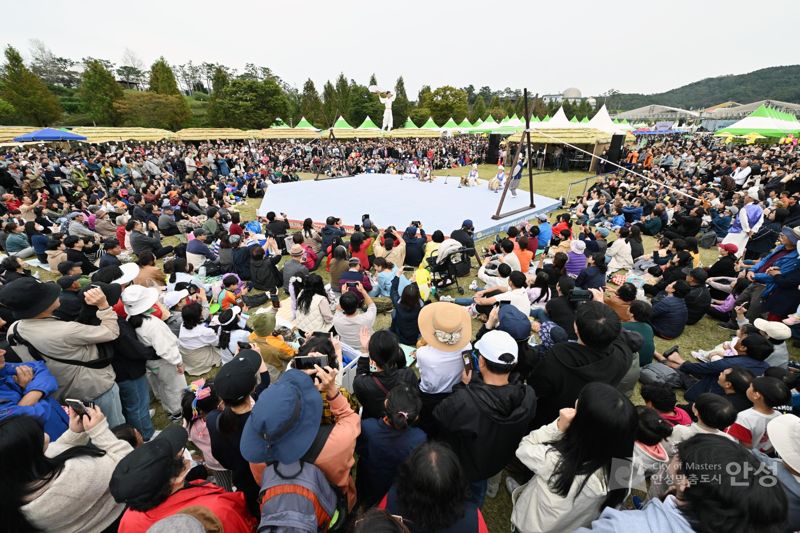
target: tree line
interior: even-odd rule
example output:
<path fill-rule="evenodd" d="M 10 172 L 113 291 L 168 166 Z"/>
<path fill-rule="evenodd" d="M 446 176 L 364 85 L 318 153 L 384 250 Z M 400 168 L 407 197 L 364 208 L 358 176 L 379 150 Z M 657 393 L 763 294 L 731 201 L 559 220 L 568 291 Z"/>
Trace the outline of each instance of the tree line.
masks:
<path fill-rule="evenodd" d="M 157 59 L 148 70 L 132 51 L 126 50 L 119 65 L 105 59 L 86 57 L 78 61 L 57 56 L 39 41 L 33 41 L 30 52 L 31 60 L 27 65 L 18 50 L 9 45 L 4 51 L 5 61 L 0 72 L 0 124 L 125 126 L 152 127 L 176 130 L 186 126 L 254 129 L 267 128 L 279 118 L 292 127 L 303 117 L 319 128 L 331 127 L 340 115 L 356 128 L 369 116 L 379 124 L 384 110 L 377 94 L 369 92 L 369 86 L 379 84 L 373 74 L 366 85 L 340 74 L 335 80 L 327 81 L 320 92 L 310 78 L 300 90 L 286 83 L 269 68 L 249 63 L 241 71 L 221 64 L 210 63 L 170 65 L 164 57 Z M 524 116 L 523 92 L 508 88 L 498 91 L 485 86 L 477 90 L 471 85 L 463 88 L 422 86 L 414 101 L 409 98 L 401 75 L 392 86 L 397 96 L 393 106 L 395 127 L 401 127 L 410 117 L 419 127 L 430 117 L 440 126 L 452 117 L 455 121 L 485 119 L 490 115 L 499 120 L 508 115 Z M 540 117 L 554 113 L 559 105 L 534 97 L 529 100 L 529 111 Z M 581 117 L 591 115 L 595 110 L 585 101 L 575 104 L 564 102 L 565 113 Z"/>

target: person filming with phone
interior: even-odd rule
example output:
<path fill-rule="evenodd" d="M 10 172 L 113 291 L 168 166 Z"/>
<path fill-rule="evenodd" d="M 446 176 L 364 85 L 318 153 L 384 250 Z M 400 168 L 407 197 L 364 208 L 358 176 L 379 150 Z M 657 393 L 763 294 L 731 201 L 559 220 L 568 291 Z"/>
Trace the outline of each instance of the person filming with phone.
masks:
<path fill-rule="evenodd" d="M 342 343 L 357 349 L 360 345 L 361 327 L 367 327 L 372 334 L 377 314 L 377 308 L 364 286 L 359 282 L 355 282 L 355 286 L 351 287 L 348 291 L 343 293 L 339 301 L 338 309 L 333 317 L 333 324 L 335 331 L 339 334 Z M 366 311 L 359 313 L 359 299 L 357 294 L 361 296 L 363 303 L 366 307 Z"/>
<path fill-rule="evenodd" d="M 530 423 L 536 411 L 536 397 L 532 388 L 520 382 L 510 383 L 509 376 L 518 362 L 518 345 L 511 335 L 503 331 L 493 330 L 483 335 L 475 345 L 476 358 L 470 349 L 462 353 L 464 364 L 461 379 L 452 389 L 452 394 L 437 405 L 432 412 L 441 438 L 451 446 L 459 458 L 471 487 L 474 500 L 480 506 L 487 492 L 487 481 L 496 476 L 513 459 L 516 448 L 523 436 L 527 434 Z M 493 484 L 491 493 L 496 494 L 499 483 L 498 477 Z M 477 372 L 474 365 L 477 360 Z"/>

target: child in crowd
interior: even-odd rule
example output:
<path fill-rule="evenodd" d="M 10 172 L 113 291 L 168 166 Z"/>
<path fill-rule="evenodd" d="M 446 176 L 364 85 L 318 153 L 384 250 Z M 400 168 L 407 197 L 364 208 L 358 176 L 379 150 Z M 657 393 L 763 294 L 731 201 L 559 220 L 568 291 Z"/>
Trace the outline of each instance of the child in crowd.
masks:
<path fill-rule="evenodd" d="M 427 440 L 427 436 L 423 430 L 414 426 L 419 416 L 422 404 L 417 388 L 401 382 L 390 390 L 384 402 L 385 414 L 382 418 L 367 418 L 361 420 L 361 433 L 356 442 L 356 452 L 359 457 L 357 472 L 357 493 L 361 504 L 367 509 L 379 502 L 393 484 L 399 467 L 410 454 L 412 450 Z"/>
<path fill-rule="evenodd" d="M 201 453 L 208 473 L 214 477 L 215 483 L 229 491 L 233 491 L 231 472 L 223 467 L 214 457 L 211 450 L 211 439 L 206 423 L 206 419 L 209 413 L 218 410 L 221 402 L 215 391 L 211 382 L 207 382 L 202 378 L 191 383 L 189 387 L 184 391 L 182 398 L 182 406 L 183 426 L 188 432 L 189 440 Z"/>
<path fill-rule="evenodd" d="M 724 431 L 736 421 L 737 413 L 732 403 L 725 397 L 711 393 L 702 393 L 691 407 L 697 421 L 688 426 L 679 425 L 674 427 L 671 435 L 667 440 L 667 451 L 671 456 L 676 452 L 679 444 L 699 433 L 706 433 L 734 439 Z"/>
<path fill-rule="evenodd" d="M 641 388 L 641 395 L 647 407 L 654 409 L 671 426 L 682 425 L 689 426 L 692 422 L 688 413 L 683 409 L 676 406 L 676 397 L 674 392 L 669 385 L 662 383 L 652 383 L 650 384 L 643 384 Z"/>
<path fill-rule="evenodd" d="M 790 393 L 785 384 L 778 378 L 761 376 L 754 379 L 747 390 L 747 396 L 754 406 L 739 413 L 735 422 L 725 431 L 746 447 L 766 453 L 771 451 L 772 447 L 766 430 L 768 422 L 781 414 L 773 408 L 790 402 Z"/>
<path fill-rule="evenodd" d="M 229 309 L 233 306 L 237 306 L 242 307 L 242 302 L 241 298 L 247 293 L 247 287 L 239 287 L 240 281 L 238 277 L 234 275 L 227 275 L 222 280 L 222 289 L 218 296 L 218 302 L 222 311 Z"/>
<path fill-rule="evenodd" d="M 692 356 L 701 361 L 708 362 L 716 361 L 726 357 L 731 357 L 740 355 L 737 348 L 743 339 L 752 334 L 758 334 L 758 329 L 754 326 L 750 324 L 744 324 L 739 329 L 736 334 L 731 340 L 721 343 L 710 350 L 697 350 L 691 352 Z"/>
<path fill-rule="evenodd" d="M 753 406 L 747 395 L 747 391 L 755 376 L 752 372 L 745 368 L 741 367 L 733 367 L 725 369 L 721 372 L 718 378 L 718 384 L 722 389 L 725 397 L 731 402 L 738 413 Z"/>
<path fill-rule="evenodd" d="M 633 466 L 637 474 L 643 477 L 650 487 L 648 493 L 651 497 L 658 496 L 663 492 L 660 487 L 665 485 L 661 478 L 666 476 L 669 457 L 663 443 L 673 433 L 673 428 L 662 416 L 658 411 L 649 407 L 637 406 L 638 423 L 633 452 Z"/>

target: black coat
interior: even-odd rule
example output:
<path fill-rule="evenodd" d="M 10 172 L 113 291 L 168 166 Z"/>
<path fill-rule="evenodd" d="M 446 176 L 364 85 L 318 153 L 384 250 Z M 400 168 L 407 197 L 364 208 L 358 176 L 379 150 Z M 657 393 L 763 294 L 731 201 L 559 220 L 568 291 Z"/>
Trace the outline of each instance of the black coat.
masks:
<path fill-rule="evenodd" d="M 448 443 L 459 457 L 467 479 L 471 482 L 484 480 L 500 472 L 513 458 L 520 441 L 529 431 L 529 427 L 537 408 L 536 394 L 529 386 L 519 383 L 512 383 L 502 386 L 489 386 L 476 376 L 468 386 L 461 383 L 454 386 L 452 394 L 435 408 L 433 414 L 440 431 L 440 437 Z"/>
<path fill-rule="evenodd" d="M 545 305 L 545 309 L 550 319 L 565 330 L 570 340 L 577 340 L 577 336 L 574 329 L 575 311 L 569 301 L 567 296 L 559 296 L 549 300 Z"/>
<path fill-rule="evenodd" d="M 704 285 L 698 286 L 691 286 L 691 290 L 684 298 L 688 313 L 687 325 L 691 325 L 697 323 L 705 314 L 711 303 L 711 296 L 708 287 Z"/>
<path fill-rule="evenodd" d="M 98 269 L 86 255 L 81 251 L 69 248 L 65 250 L 67 260 L 78 263 L 81 265 L 83 275 L 87 275 L 98 270 Z"/>
<path fill-rule="evenodd" d="M 260 260 L 250 259 L 250 279 L 255 289 L 266 291 L 273 291 L 282 286 L 283 282 L 282 275 L 277 266 L 281 259 L 281 255 L 273 255 Z"/>
<path fill-rule="evenodd" d="M 574 406 L 581 389 L 589 382 L 599 381 L 616 387 L 630 368 L 634 355 L 641 346 L 642 340 L 640 335 L 623 329 L 618 338 L 602 351 L 577 343 L 557 343 L 540 359 L 530 375 L 528 382 L 533 388 L 537 397 L 537 411 L 530 427 L 538 428 L 557 419 L 561 408 Z"/>
<path fill-rule="evenodd" d="M 384 402 L 389 391 L 398 384 L 405 383 L 415 389 L 419 387 L 419 381 L 413 370 L 409 368 L 396 369 L 391 371 L 378 372 L 372 373 L 369 368 L 369 357 L 362 356 L 357 361 L 357 374 L 353 383 L 354 394 L 363 408 L 362 418 L 379 418 L 385 415 Z"/>
<path fill-rule="evenodd" d="M 794 313 L 800 303 L 800 290 L 798 290 L 798 284 L 800 284 L 800 270 L 795 270 L 785 275 L 778 275 L 773 277 L 776 286 L 765 300 L 762 310 L 768 312 L 784 317 Z"/>

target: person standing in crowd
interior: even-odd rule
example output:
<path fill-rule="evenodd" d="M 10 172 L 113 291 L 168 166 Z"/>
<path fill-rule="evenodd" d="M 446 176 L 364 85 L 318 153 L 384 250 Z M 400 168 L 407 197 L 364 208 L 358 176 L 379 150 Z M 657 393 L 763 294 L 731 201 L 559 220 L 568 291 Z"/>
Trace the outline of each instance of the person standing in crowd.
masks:
<path fill-rule="evenodd" d="M 0 501 L 3 526 L 7 531 L 96 531 L 115 530 L 125 509 L 124 504 L 116 502 L 108 487 L 117 464 L 132 451 L 130 444 L 116 438 L 109 428 L 108 421 L 99 407 L 86 406 L 84 414 L 80 415 L 68 407 L 69 427 L 57 440 L 50 442 L 37 419 L 27 416 L 13 417 L 0 421 L 0 468 L 3 472 L 3 491 L 5 495 Z"/>
<path fill-rule="evenodd" d="M 82 295 L 87 304 L 97 307 L 96 315 L 101 324 L 95 326 L 57 320 L 53 314 L 59 305 L 59 286 L 54 283 L 42 283 L 33 278 L 23 278 L 4 285 L 0 290 L 0 302 L 12 310 L 17 321 L 8 331 L 8 341 L 14 344 L 14 350 L 25 360 L 44 360 L 60 386 L 55 397 L 61 401 L 67 398 L 74 398 L 93 402 L 101 408 L 112 427 L 124 423 L 121 402 L 110 357 L 100 352 L 98 345 L 115 340 L 119 335 L 117 316 L 100 288 L 89 289 Z"/>
<path fill-rule="evenodd" d="M 478 505 L 482 505 L 487 489 L 487 480 L 499 473 L 509 463 L 520 440 L 526 433 L 536 411 L 536 398 L 532 388 L 520 383 L 509 383 L 509 375 L 518 362 L 518 344 L 506 331 L 493 330 L 484 334 L 475 345 L 480 376 L 474 375 L 471 368 L 462 371 L 462 382 L 453 387 L 452 394 L 437 405 L 433 412 L 441 436 L 454 450 L 459 458 L 471 487 L 471 496 Z"/>

